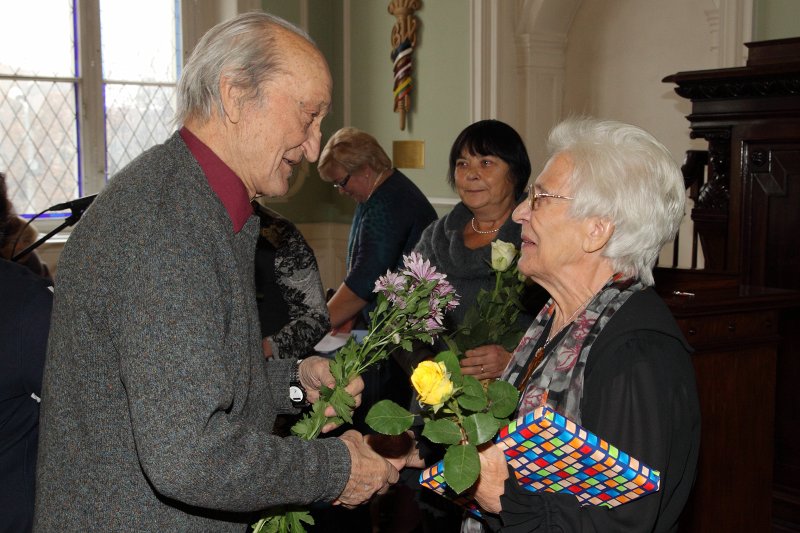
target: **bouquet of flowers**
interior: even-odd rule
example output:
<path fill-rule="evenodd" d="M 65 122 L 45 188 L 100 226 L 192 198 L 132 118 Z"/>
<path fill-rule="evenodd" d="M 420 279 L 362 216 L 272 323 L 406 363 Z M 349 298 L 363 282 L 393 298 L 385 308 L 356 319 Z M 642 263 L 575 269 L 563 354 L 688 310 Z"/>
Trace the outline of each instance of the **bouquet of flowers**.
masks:
<path fill-rule="evenodd" d="M 420 362 L 411 375 L 412 384 L 417 393 L 424 423 L 422 436 L 435 443 L 445 445 L 447 449 L 444 457 L 444 476 L 447 483 L 456 493 L 460 493 L 474 484 L 480 473 L 480 464 L 477 447 L 493 438 L 501 428 L 508 424 L 509 418 L 515 411 L 519 397 L 518 391 L 510 383 L 500 380 L 493 381 L 485 388 L 475 377 L 462 375 L 457 355 L 450 351 L 439 353 L 434 360 Z M 390 400 L 382 400 L 371 408 L 366 419 L 371 428 L 380 433 L 388 435 L 400 435 L 411 427 L 414 417 L 412 413 Z"/>
<path fill-rule="evenodd" d="M 455 292 L 444 274 L 437 272 L 433 266 L 419 254 L 413 252 L 404 258 L 404 268 L 398 273 L 389 271 L 377 280 L 374 291 L 378 293 L 376 308 L 370 313 L 370 328 L 360 344 L 352 337 L 339 349 L 330 365 L 336 385 L 332 388 L 323 387 L 320 392 L 320 398 L 306 414 L 292 428 L 292 433 L 307 440 L 315 439 L 327 423 L 352 423 L 351 413 L 356 401 L 345 389 L 346 385 L 372 365 L 387 358 L 392 351 L 400 346 L 409 351 L 414 340 L 432 344 L 436 335 L 443 331 L 443 314 L 458 305 Z M 274 509 L 252 526 L 255 533 L 299 533 L 305 531 L 303 523 L 313 524 L 313 520 L 309 513 L 301 508 L 283 508 Z M 325 417 L 325 410 L 330 404 L 337 414 L 333 417 Z"/>
<path fill-rule="evenodd" d="M 518 251 L 512 243 L 496 240 L 491 243 L 491 267 L 495 276 L 495 283 L 492 291 L 481 289 L 472 307 L 467 310 L 464 320 L 451 336 L 449 346 L 451 350 L 462 353 L 470 349 L 489 344 L 498 344 L 508 351 L 513 351 L 524 333 L 524 329 L 519 326 L 518 321 L 519 312 L 523 309 L 520 298 L 525 288 L 525 277 L 520 274 L 517 267 Z"/>

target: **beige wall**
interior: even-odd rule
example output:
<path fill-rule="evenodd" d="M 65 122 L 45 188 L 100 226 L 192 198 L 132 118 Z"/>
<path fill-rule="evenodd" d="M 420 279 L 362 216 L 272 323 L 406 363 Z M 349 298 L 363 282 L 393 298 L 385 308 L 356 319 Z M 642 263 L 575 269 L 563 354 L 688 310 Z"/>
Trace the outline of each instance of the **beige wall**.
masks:
<path fill-rule="evenodd" d="M 463 0 L 423 0 L 419 13 L 418 39 L 414 57 L 412 109 L 405 132 L 399 129 L 399 116 L 393 112 L 391 45 L 390 38 L 395 19 L 387 10 L 388 0 L 351 0 L 351 48 L 352 52 L 351 83 L 351 125 L 366 130 L 374 135 L 391 156 L 392 141 L 413 139 L 425 141 L 425 168 L 420 170 L 403 170 L 428 196 L 454 196 L 445 180 L 450 145 L 460 131 L 470 122 L 469 33 L 469 16 L 468 3 Z"/>
<path fill-rule="evenodd" d="M 712 37 L 702 1 L 689 0 L 583 0 L 568 36 L 563 116 L 586 114 L 633 123 L 649 131 L 666 145 L 678 161 L 682 160 L 683 154 L 692 144 L 688 135 L 688 122 L 684 117 L 691 112 L 691 103 L 675 94 L 673 85 L 661 82 L 665 76 L 680 71 L 717 68 L 717 55 L 712 49 Z"/>

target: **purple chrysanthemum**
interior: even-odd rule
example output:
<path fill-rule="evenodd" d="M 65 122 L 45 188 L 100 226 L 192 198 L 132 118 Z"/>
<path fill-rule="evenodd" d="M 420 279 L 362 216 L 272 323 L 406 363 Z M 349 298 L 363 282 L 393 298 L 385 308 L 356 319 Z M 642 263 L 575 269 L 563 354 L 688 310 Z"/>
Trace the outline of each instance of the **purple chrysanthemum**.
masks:
<path fill-rule="evenodd" d="M 442 324 L 438 322 L 433 318 L 429 317 L 426 321 L 427 330 L 429 334 L 438 333 L 442 328 Z"/>
<path fill-rule="evenodd" d="M 451 294 L 455 297 L 456 296 L 454 287 L 445 279 L 443 277 L 437 284 L 433 290 L 433 293 L 440 297 L 445 297 Z"/>
<path fill-rule="evenodd" d="M 445 275 L 437 272 L 435 267 L 431 265 L 430 261 L 423 258 L 418 252 L 413 252 L 404 258 L 404 263 L 405 269 L 402 274 L 408 275 L 420 281 L 431 281 L 444 279 Z"/>
<path fill-rule="evenodd" d="M 406 280 L 403 276 L 395 272 L 389 271 L 383 276 L 379 277 L 375 284 L 374 292 L 383 292 L 388 298 L 391 293 L 396 293 L 402 289 L 403 289 Z"/>

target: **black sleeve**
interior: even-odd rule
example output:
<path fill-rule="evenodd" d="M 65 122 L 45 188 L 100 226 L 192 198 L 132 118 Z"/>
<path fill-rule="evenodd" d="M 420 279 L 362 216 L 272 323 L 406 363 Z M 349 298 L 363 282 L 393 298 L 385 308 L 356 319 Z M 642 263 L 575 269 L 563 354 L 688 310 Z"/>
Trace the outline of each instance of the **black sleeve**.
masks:
<path fill-rule="evenodd" d="M 662 473 L 661 490 L 612 509 L 592 506 L 581 507 L 574 496 L 546 492 L 534 493 L 520 488 L 512 476 L 506 484 L 506 492 L 501 498 L 502 532 L 558 531 L 641 532 L 675 527 L 682 503 L 672 510 L 667 503 L 678 487 L 691 486 L 681 478 L 694 475 L 693 466 L 686 468 L 687 456 L 698 433 L 696 428 L 684 427 L 683 412 L 688 420 L 697 403 L 692 404 L 692 395 L 685 394 L 686 387 L 693 384 L 693 378 L 687 378 L 688 354 L 682 344 L 672 337 L 653 332 L 642 331 L 619 342 L 609 344 L 599 353 L 592 352 L 593 364 L 587 367 L 582 405 L 582 425 L 604 439 Z"/>

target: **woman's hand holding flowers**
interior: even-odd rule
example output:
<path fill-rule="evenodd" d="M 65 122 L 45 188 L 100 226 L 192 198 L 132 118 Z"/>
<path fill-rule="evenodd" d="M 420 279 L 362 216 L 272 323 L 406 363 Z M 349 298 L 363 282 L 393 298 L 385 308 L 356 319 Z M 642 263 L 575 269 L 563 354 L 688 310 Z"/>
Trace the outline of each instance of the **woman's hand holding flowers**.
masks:
<path fill-rule="evenodd" d="M 500 496 L 505 492 L 504 485 L 509 475 L 508 464 L 502 451 L 495 444 L 489 444 L 479 450 L 480 468 L 480 475 L 473 494 L 480 507 L 489 512 L 497 514 L 502 510 Z"/>
<path fill-rule="evenodd" d="M 464 358 L 460 360 L 462 374 L 474 376 L 478 379 L 497 379 L 502 373 L 511 359 L 511 353 L 498 344 L 491 344 L 464 351 Z"/>

